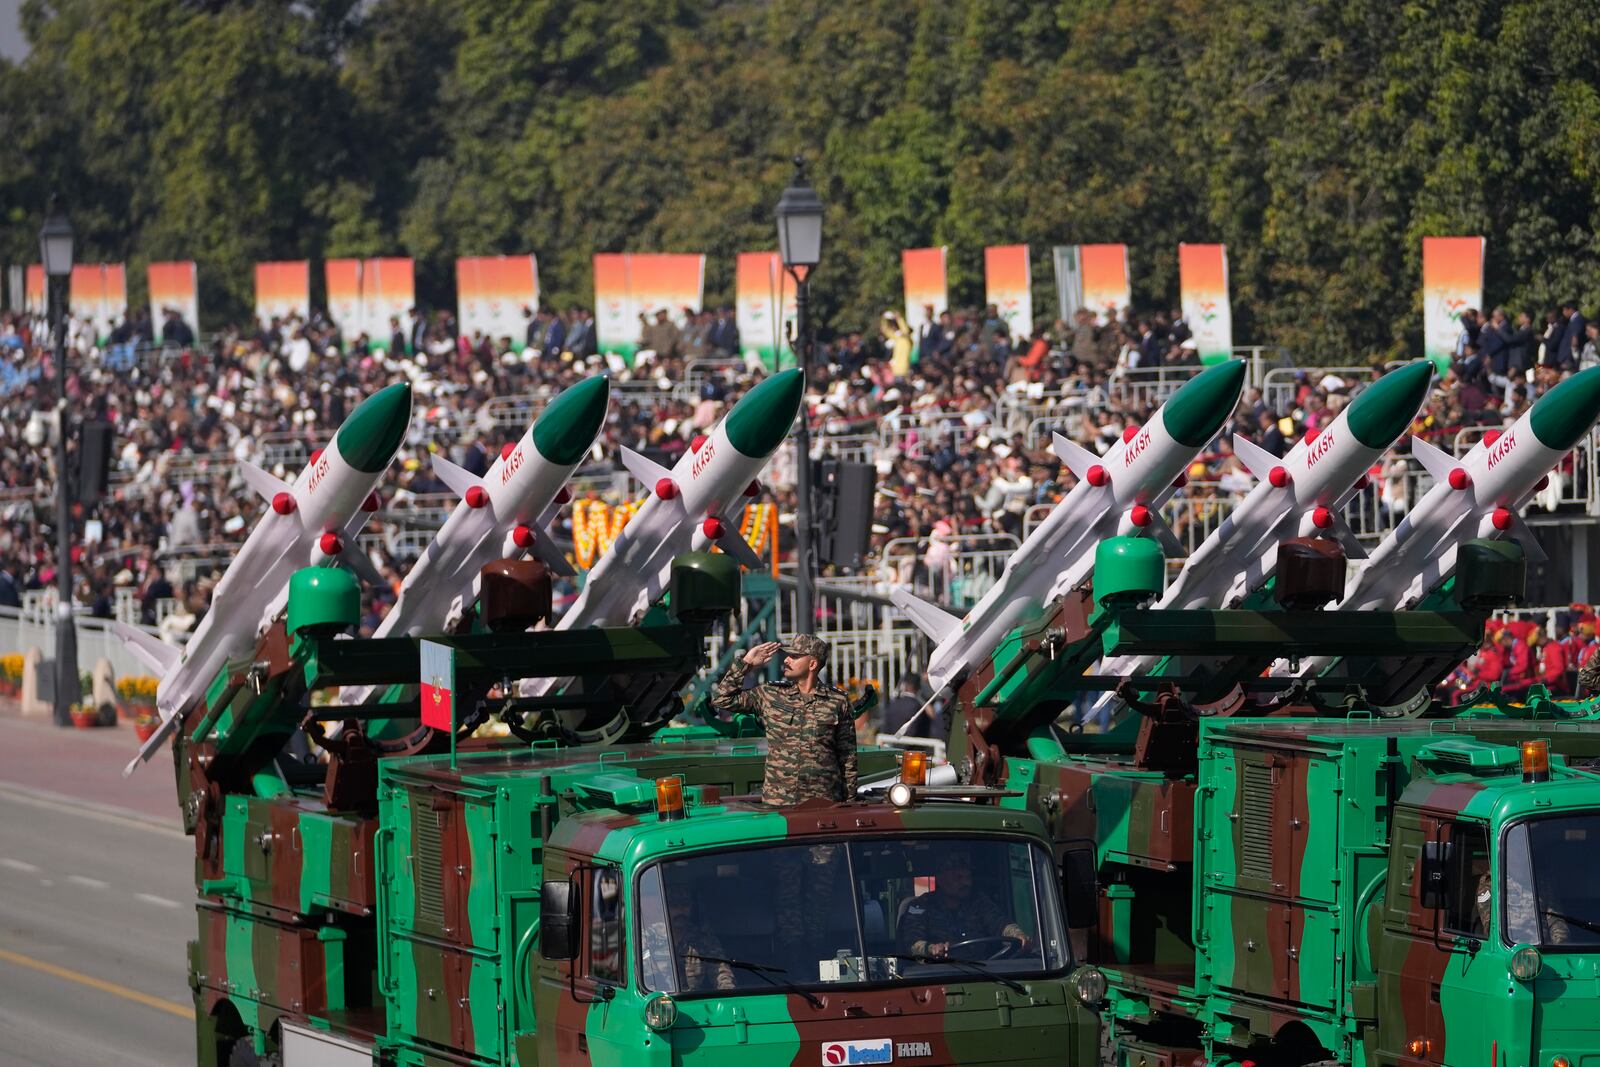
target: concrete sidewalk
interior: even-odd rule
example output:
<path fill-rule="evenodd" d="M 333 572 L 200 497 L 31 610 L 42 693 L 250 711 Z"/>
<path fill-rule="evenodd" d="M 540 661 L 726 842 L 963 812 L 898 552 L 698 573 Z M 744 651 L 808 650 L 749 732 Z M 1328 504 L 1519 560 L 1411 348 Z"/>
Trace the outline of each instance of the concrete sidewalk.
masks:
<path fill-rule="evenodd" d="M 130 724 L 87 730 L 55 727 L 48 718 L 20 717 L 15 701 L 0 699 L 0 787 L 11 785 L 39 796 L 52 794 L 120 811 L 131 817 L 181 827 L 170 744 L 126 779 L 121 775 L 124 767 L 140 747 Z"/>

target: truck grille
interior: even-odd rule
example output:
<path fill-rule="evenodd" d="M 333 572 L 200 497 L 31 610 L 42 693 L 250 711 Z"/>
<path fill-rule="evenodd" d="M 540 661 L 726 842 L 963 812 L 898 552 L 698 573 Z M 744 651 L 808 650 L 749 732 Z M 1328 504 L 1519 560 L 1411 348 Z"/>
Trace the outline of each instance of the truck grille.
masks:
<path fill-rule="evenodd" d="M 1273 872 L 1273 824 L 1274 772 L 1270 764 L 1244 763 L 1241 769 L 1239 872 L 1242 877 L 1271 882 Z"/>

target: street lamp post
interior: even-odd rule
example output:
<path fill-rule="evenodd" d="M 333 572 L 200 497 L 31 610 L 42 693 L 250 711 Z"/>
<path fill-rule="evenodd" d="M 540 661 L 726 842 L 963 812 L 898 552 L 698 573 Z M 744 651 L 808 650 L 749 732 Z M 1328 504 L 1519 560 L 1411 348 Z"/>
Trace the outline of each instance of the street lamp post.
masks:
<path fill-rule="evenodd" d="M 66 216 L 53 208 L 40 231 L 41 257 L 49 288 L 49 319 L 54 338 L 54 374 L 57 385 L 57 439 L 55 458 L 58 599 L 55 659 L 54 720 L 58 726 L 70 725 L 70 707 L 81 699 L 71 576 L 71 522 L 67 465 L 68 422 L 65 374 L 66 362 L 65 292 L 73 261 L 73 231 Z"/>
<path fill-rule="evenodd" d="M 796 359 L 803 374 L 809 379 L 813 342 L 809 314 L 809 285 L 811 273 L 821 259 L 823 204 L 804 174 L 804 158 L 796 155 L 794 176 L 778 202 L 775 212 L 781 260 L 796 284 Z M 815 632 L 813 532 L 814 516 L 808 409 L 802 401 L 797 438 L 797 498 L 796 521 L 798 631 L 804 634 Z"/>

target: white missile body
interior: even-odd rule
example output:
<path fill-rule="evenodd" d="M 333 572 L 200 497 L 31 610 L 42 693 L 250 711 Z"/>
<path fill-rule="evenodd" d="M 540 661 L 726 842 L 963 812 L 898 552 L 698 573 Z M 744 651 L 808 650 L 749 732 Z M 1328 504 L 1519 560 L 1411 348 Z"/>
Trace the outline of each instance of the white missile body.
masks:
<path fill-rule="evenodd" d="M 1177 541 L 1157 512 L 1176 489 L 1176 481 L 1233 410 L 1244 380 L 1244 363 L 1235 361 L 1213 368 L 1185 384 L 1136 432 L 1127 433 L 1100 458 L 1056 434 L 1054 444 L 1059 457 L 1080 481 L 1025 540 L 994 586 L 961 619 L 902 590 L 891 590 L 891 598 L 937 643 L 926 670 L 937 693 L 985 661 L 1006 634 L 1055 598 L 1081 584 L 1092 573 L 1096 545 L 1105 538 L 1147 532 L 1160 538 L 1170 554 L 1178 555 Z"/>

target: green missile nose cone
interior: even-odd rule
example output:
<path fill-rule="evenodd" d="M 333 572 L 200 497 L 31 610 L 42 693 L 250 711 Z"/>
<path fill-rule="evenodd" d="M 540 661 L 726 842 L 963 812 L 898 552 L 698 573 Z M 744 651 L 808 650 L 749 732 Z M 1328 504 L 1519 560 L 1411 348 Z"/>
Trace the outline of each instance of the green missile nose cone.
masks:
<path fill-rule="evenodd" d="M 412 409 L 412 397 L 410 384 L 402 382 L 386 387 L 363 401 L 340 426 L 335 436 L 335 443 L 343 460 L 362 473 L 379 474 L 387 467 L 401 443 L 408 427 Z"/>
<path fill-rule="evenodd" d="M 577 463 L 593 443 L 606 417 L 609 394 L 609 380 L 604 375 L 584 380 L 564 390 L 554 398 L 537 419 L 532 432 L 533 444 L 542 457 L 550 463 L 567 466 Z"/>
<path fill-rule="evenodd" d="M 1430 360 L 1419 360 L 1378 379 L 1357 395 L 1350 405 L 1346 422 L 1354 437 L 1364 446 L 1374 449 L 1387 449 L 1408 427 L 1425 399 L 1431 382 L 1434 366 Z"/>
<path fill-rule="evenodd" d="M 803 375 L 797 368 L 773 375 L 754 388 L 738 401 L 726 418 L 726 432 L 734 448 L 747 457 L 764 458 L 772 454 L 791 430 L 803 397 L 805 384 Z"/>
<path fill-rule="evenodd" d="M 1530 424 L 1535 437 L 1547 448 L 1563 451 L 1570 449 L 1580 441 L 1600 417 L 1600 367 L 1591 368 L 1561 382 L 1536 402 L 1530 411 Z"/>
<path fill-rule="evenodd" d="M 1246 374 L 1246 363 L 1242 360 L 1231 360 L 1207 369 L 1183 385 L 1167 400 L 1162 409 L 1163 423 L 1168 434 L 1186 447 L 1201 448 L 1212 439 L 1237 405 Z"/>

